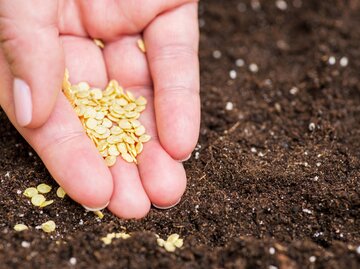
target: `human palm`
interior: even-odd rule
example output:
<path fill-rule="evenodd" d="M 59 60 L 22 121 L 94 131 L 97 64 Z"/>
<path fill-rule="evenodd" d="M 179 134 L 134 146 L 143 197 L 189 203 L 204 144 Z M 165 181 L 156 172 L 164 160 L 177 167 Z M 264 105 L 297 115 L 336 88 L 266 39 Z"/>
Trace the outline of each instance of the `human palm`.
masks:
<path fill-rule="evenodd" d="M 151 203 L 163 208 L 176 204 L 183 194 L 186 186 L 186 175 L 181 161 L 189 156 L 195 145 L 198 137 L 200 112 L 197 50 L 198 46 L 197 2 L 189 0 L 98 0 L 90 1 L 80 0 L 44 1 L 0 0 L 0 75 L 2 82 L 0 86 L 0 104 L 14 125 L 39 155 L 50 172 L 57 181 L 75 201 L 94 209 L 103 207 L 109 202 L 108 208 L 115 214 L 124 218 L 140 218 L 148 213 Z M 86 81 L 93 86 L 104 87 L 110 79 L 116 79 L 123 87 L 137 95 L 145 96 L 149 103 L 139 119 L 152 137 L 138 157 L 138 165 L 128 163 L 119 158 L 115 165 L 109 169 L 93 144 L 87 137 L 80 122 L 72 108 L 60 90 L 65 67 L 69 70 L 71 83 Z M 15 88 L 23 84 L 13 85 L 19 79 L 26 82 L 30 90 L 31 111 L 26 114 L 25 94 Z M 145 55 L 136 45 L 140 38 L 144 39 L 147 51 Z M 103 51 L 93 42 L 93 38 L 101 39 L 105 44 Z"/>

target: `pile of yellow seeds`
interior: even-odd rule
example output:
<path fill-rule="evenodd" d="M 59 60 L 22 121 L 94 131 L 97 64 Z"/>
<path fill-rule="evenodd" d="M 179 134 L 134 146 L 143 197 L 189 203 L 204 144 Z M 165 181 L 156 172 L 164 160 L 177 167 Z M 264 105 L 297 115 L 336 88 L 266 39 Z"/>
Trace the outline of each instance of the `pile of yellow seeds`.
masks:
<path fill-rule="evenodd" d="M 112 240 L 115 238 L 127 239 L 132 236 L 129 235 L 131 234 L 128 234 L 124 232 L 114 233 L 115 232 L 111 233 L 110 233 L 105 236 L 107 237 L 102 237 L 101 239 L 105 245 L 107 245 L 111 244 Z"/>
<path fill-rule="evenodd" d="M 123 90 L 115 80 L 111 80 L 104 91 L 97 88 L 92 88 L 85 82 L 81 82 L 76 85 L 72 85 L 69 81 L 69 75 L 66 69 L 63 85 L 63 90 L 66 96 L 74 108 L 84 127 L 88 136 L 94 143 L 108 166 L 114 166 L 117 156 L 121 156 L 125 161 L 137 163 L 136 156 L 142 152 L 143 148 L 143 143 L 149 141 L 151 137 L 145 133 L 145 127 L 139 122 L 140 113 L 146 109 L 147 100 L 143 97 L 135 98 L 131 93 Z"/>
<path fill-rule="evenodd" d="M 161 239 L 157 234 L 157 242 L 159 246 L 164 248 L 164 249 L 169 252 L 173 252 L 177 249 L 175 248 L 181 248 L 183 245 L 183 239 L 180 238 L 179 234 L 173 234 L 169 236 L 166 241 L 163 239 Z"/>

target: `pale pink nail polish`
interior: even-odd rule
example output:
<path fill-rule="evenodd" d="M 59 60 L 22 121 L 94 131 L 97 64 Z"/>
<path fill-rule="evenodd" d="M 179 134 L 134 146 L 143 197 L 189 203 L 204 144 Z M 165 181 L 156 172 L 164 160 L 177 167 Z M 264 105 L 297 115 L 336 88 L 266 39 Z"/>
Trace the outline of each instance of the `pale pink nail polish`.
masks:
<path fill-rule="evenodd" d="M 155 208 L 163 210 L 169 209 L 174 207 L 181 201 L 181 197 L 175 204 L 168 206 L 159 206 L 155 204 L 152 204 Z"/>
<path fill-rule="evenodd" d="M 27 125 L 31 122 L 32 118 L 32 101 L 31 92 L 29 87 L 27 83 L 20 79 L 16 78 L 14 79 L 13 90 L 14 102 L 16 119 L 18 124 L 23 127 Z"/>

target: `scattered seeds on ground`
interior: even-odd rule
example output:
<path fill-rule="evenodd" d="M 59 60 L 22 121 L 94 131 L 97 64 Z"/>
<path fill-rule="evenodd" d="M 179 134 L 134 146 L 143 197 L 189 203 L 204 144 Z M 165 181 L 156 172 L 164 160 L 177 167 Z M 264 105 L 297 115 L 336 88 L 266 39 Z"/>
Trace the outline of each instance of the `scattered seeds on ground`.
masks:
<path fill-rule="evenodd" d="M 143 97 L 135 98 L 132 93 L 123 90 L 115 80 L 111 80 L 104 91 L 97 88 L 91 88 L 87 82 L 81 82 L 75 85 L 71 85 L 68 72 L 66 69 L 62 87 L 65 94 L 78 116 L 88 136 L 93 142 L 104 159 L 107 166 L 113 166 L 116 162 L 117 156 L 121 156 L 125 161 L 137 163 L 136 155 L 140 154 L 143 148 L 143 143 L 149 141 L 151 137 L 145 133 L 146 131 L 139 121 L 140 113 L 146 108 L 147 100 Z"/>
<path fill-rule="evenodd" d="M 55 230 L 56 226 L 55 222 L 51 220 L 49 221 L 48 221 L 42 224 L 41 227 L 44 232 L 49 233 L 53 232 Z"/>
<path fill-rule="evenodd" d="M 101 240 L 102 240 L 104 244 L 108 245 L 112 243 L 112 241 L 114 238 L 119 239 L 119 238 L 123 239 L 127 239 L 131 237 L 131 235 L 124 232 L 115 233 L 113 232 L 114 233 L 109 233 L 104 237 L 101 238 Z"/>
<path fill-rule="evenodd" d="M 23 230 L 27 230 L 29 229 L 28 226 L 27 226 L 24 224 L 17 224 L 14 226 L 14 230 L 18 232 L 25 231 Z"/>
<path fill-rule="evenodd" d="M 62 187 L 59 187 L 56 192 L 56 195 L 60 198 L 64 198 L 66 194 L 66 193 Z"/>
<path fill-rule="evenodd" d="M 36 188 L 32 187 L 25 189 L 24 193 L 23 193 L 26 197 L 31 198 L 36 195 L 38 194 L 38 190 Z"/>
<path fill-rule="evenodd" d="M 171 234 L 167 239 L 166 241 L 158 236 L 159 235 L 156 235 L 157 239 L 157 244 L 161 247 L 163 247 L 166 251 L 170 252 L 174 252 L 176 249 L 177 248 L 181 248 L 183 245 L 183 239 L 180 238 L 179 234 Z"/>
<path fill-rule="evenodd" d="M 41 194 L 38 194 L 34 195 L 31 199 L 31 203 L 35 206 L 40 206 L 42 204 L 46 201 L 46 198 Z"/>
<path fill-rule="evenodd" d="M 37 189 L 38 192 L 44 194 L 49 193 L 51 191 L 52 187 L 46 184 L 42 183 L 43 184 L 39 184 L 36 189 Z"/>

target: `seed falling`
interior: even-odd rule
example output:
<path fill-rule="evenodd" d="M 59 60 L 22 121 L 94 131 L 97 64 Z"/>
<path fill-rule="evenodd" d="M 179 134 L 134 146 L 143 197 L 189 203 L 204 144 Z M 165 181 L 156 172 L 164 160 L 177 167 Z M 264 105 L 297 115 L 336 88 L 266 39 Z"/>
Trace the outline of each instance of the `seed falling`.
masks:
<path fill-rule="evenodd" d="M 141 153 L 143 148 L 143 144 L 152 138 L 146 133 L 146 129 L 139 121 L 140 113 L 146 109 L 147 100 L 142 96 L 135 98 L 132 93 L 123 90 L 115 80 L 111 80 L 104 91 L 97 88 L 91 88 L 87 82 L 81 82 L 73 86 L 69 81 L 69 75 L 66 69 L 63 84 L 63 90 L 70 103 L 71 103 L 83 126 L 88 136 L 94 143 L 105 162 L 108 167 L 113 166 L 116 162 L 117 156 L 121 156 L 126 162 L 132 163 L 137 163 L 137 155 Z"/>
<path fill-rule="evenodd" d="M 41 206 L 46 200 L 46 198 L 41 194 L 38 194 L 34 195 L 31 199 L 31 203 L 35 206 Z"/>
<path fill-rule="evenodd" d="M 102 40 L 98 39 L 93 39 L 94 43 L 99 47 L 100 47 L 102 50 L 105 46 Z"/>
<path fill-rule="evenodd" d="M 146 49 L 145 44 L 143 40 L 144 39 L 139 39 L 137 42 L 137 44 L 140 50 L 144 53 L 146 53 Z"/>
<path fill-rule="evenodd" d="M 38 192 L 42 194 L 45 194 L 50 192 L 52 188 L 52 187 L 46 184 L 42 183 L 43 184 L 39 184 L 36 189 L 37 189 Z"/>
<path fill-rule="evenodd" d="M 27 230 L 29 229 L 28 226 L 27 226 L 24 224 L 17 224 L 14 226 L 14 230 L 18 232 L 25 231 L 23 230 Z"/>
<path fill-rule="evenodd" d="M 38 194 L 38 190 L 36 188 L 32 187 L 25 189 L 24 193 L 23 193 L 26 197 L 31 198 L 36 195 Z"/>
<path fill-rule="evenodd" d="M 51 221 L 48 221 L 42 224 L 41 227 L 44 232 L 49 233 L 53 232 L 56 228 L 56 225 L 54 221 L 50 220 Z"/>
<path fill-rule="evenodd" d="M 56 195 L 60 198 L 64 198 L 66 194 L 66 193 L 62 187 L 59 187 L 56 192 Z"/>
<path fill-rule="evenodd" d="M 98 219 L 103 219 L 104 215 L 101 211 L 94 211 L 92 212 L 100 218 Z"/>

